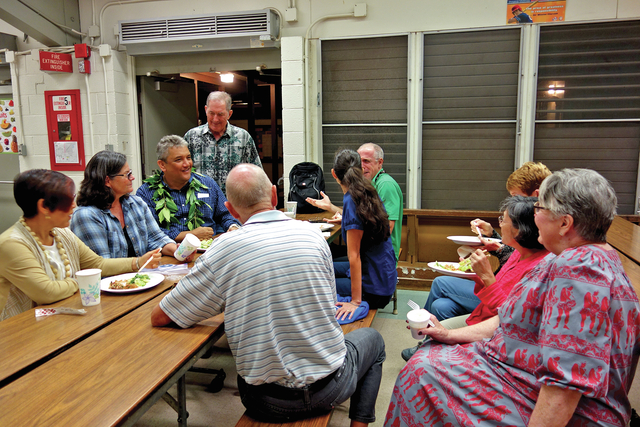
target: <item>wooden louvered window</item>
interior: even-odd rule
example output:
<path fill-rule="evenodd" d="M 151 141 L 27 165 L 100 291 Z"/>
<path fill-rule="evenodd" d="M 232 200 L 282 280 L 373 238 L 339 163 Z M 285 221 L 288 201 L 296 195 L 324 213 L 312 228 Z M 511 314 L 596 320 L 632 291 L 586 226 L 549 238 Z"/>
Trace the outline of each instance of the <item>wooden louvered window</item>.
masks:
<path fill-rule="evenodd" d="M 322 41 L 322 109 L 323 169 L 325 173 L 326 193 L 339 206 L 342 202 L 342 192 L 330 174 L 335 152 L 340 148 L 356 149 L 365 142 L 372 142 L 381 146 L 385 152 L 384 169 L 399 183 L 406 201 L 407 109 L 407 62 L 408 36 L 384 37 Z"/>
<path fill-rule="evenodd" d="M 505 187 L 506 181 L 514 166 L 518 96 L 520 45 L 521 32 L 519 27 L 499 30 L 429 34 L 424 35 L 423 118 L 421 209 L 497 210 L 501 200 L 508 195 Z"/>
<path fill-rule="evenodd" d="M 640 141 L 640 21 L 553 26 L 540 27 L 540 35 L 534 159 L 543 162 L 552 170 L 567 168 L 588 168 L 596 170 L 613 183 L 618 197 L 618 214 L 633 214 L 635 205 Z"/>

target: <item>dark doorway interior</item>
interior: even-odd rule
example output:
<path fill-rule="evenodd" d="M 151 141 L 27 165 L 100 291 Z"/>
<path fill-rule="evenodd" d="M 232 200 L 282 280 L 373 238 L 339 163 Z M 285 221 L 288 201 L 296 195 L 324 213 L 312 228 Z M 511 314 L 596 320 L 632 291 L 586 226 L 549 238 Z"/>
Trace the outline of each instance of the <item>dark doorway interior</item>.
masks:
<path fill-rule="evenodd" d="M 211 91 L 222 90 L 230 94 L 233 101 L 231 123 L 247 130 L 253 138 L 260 155 L 264 170 L 272 182 L 278 186 L 279 207 L 282 207 L 284 197 L 282 181 L 283 168 L 282 127 L 282 109 L 280 69 L 260 71 L 255 70 L 245 71 L 233 71 L 234 79 L 232 83 L 221 82 L 220 73 L 184 73 L 177 75 L 158 75 L 146 77 L 163 83 L 159 85 L 146 85 L 157 90 L 172 89 L 174 82 L 179 85 L 178 91 L 191 98 L 195 97 L 195 104 L 193 108 L 181 109 L 181 114 L 194 118 L 186 128 L 184 123 L 176 125 L 176 129 L 163 130 L 164 134 L 168 132 L 183 135 L 191 127 L 206 123 L 206 115 L 204 109 L 207 96 Z M 153 134 L 154 123 L 142 123 L 141 132 L 142 150 L 155 152 L 155 145 L 162 135 L 148 135 L 145 142 L 145 133 Z M 141 110 L 157 108 L 158 102 L 145 102 L 150 98 L 141 91 Z M 156 116 L 176 116 L 175 112 L 170 113 L 166 110 L 157 112 Z M 154 165 L 143 166 L 146 175 L 150 169 L 155 169 Z M 141 114 L 141 121 L 146 117 L 153 117 L 153 114 Z M 173 98 L 176 94 L 167 94 Z"/>

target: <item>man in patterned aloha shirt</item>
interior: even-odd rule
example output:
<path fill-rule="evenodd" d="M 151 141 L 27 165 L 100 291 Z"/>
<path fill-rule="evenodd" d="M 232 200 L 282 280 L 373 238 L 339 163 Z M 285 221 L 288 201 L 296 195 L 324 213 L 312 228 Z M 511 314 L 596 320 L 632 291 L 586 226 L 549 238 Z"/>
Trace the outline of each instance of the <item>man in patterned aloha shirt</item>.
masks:
<path fill-rule="evenodd" d="M 251 163 L 262 167 L 259 155 L 253 140 L 247 131 L 227 122 L 233 113 L 231 109 L 231 97 L 227 92 L 216 91 L 209 94 L 205 107 L 207 118 L 207 124 L 193 128 L 186 133 L 184 138 L 187 142 L 197 172 L 211 177 L 217 182 L 222 191 L 226 193 L 226 179 L 230 170 L 239 163 Z"/>

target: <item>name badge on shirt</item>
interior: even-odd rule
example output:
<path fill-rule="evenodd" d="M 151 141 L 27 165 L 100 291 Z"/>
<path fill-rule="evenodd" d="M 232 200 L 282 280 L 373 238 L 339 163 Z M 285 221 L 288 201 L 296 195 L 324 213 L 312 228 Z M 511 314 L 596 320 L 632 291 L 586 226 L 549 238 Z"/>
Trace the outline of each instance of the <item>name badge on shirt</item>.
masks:
<path fill-rule="evenodd" d="M 207 193 L 197 193 L 197 198 L 199 199 L 206 198 L 210 195 Z"/>

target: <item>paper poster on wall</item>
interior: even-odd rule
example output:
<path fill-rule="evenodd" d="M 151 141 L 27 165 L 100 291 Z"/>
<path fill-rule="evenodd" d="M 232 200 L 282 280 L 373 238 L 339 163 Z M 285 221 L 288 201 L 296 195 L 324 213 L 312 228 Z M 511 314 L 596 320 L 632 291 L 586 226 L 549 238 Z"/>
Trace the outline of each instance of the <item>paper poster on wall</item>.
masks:
<path fill-rule="evenodd" d="M 77 141 L 54 141 L 55 153 L 55 157 L 56 163 L 70 164 L 79 163 L 78 146 Z"/>
<path fill-rule="evenodd" d="M 0 98 L 0 146 L 2 149 L 0 153 L 17 154 L 19 150 L 18 147 L 18 140 L 15 111 L 14 106 L 14 101 L 9 98 Z"/>
<path fill-rule="evenodd" d="M 519 24 L 549 22 L 563 22 L 565 18 L 566 0 L 539 0 L 535 1 L 507 0 L 507 24 Z"/>

